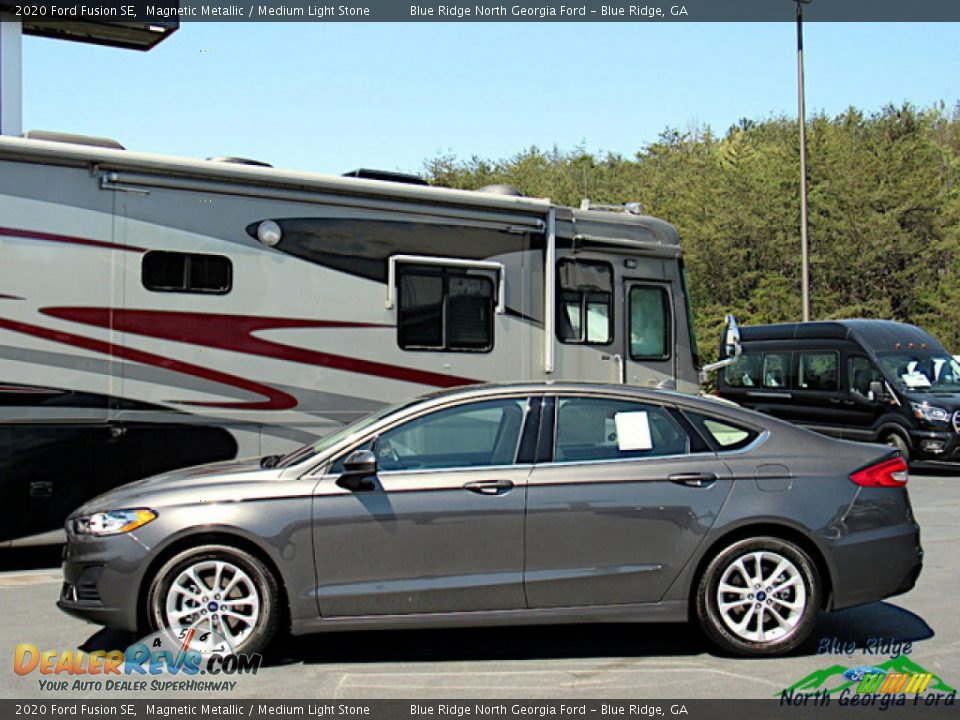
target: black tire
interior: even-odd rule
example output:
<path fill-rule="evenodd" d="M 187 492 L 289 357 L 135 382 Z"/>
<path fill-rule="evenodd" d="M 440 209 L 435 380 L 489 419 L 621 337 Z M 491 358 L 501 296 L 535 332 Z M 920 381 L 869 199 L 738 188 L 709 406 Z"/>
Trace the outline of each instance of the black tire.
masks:
<path fill-rule="evenodd" d="M 246 551 L 227 545 L 211 544 L 197 547 L 179 553 L 164 563 L 151 582 L 147 595 L 145 613 L 151 630 L 155 632 L 170 627 L 164 604 L 173 583 L 184 570 L 199 563 L 218 561 L 229 563 L 243 571 L 253 583 L 259 604 L 259 614 L 251 632 L 240 642 L 232 646 L 235 653 L 255 653 L 264 651 L 276 633 L 280 623 L 281 611 L 277 601 L 280 596 L 276 579 L 271 571 L 258 559 Z"/>
<path fill-rule="evenodd" d="M 887 445 L 897 450 L 905 462 L 909 463 L 910 459 L 910 449 L 908 444 L 898 432 L 892 432 L 885 436 L 883 442 Z"/>
<path fill-rule="evenodd" d="M 723 651 L 737 655 L 754 657 L 782 655 L 791 651 L 808 638 L 817 624 L 822 602 L 822 590 L 817 568 L 805 551 L 792 543 L 775 537 L 758 537 L 737 541 L 720 552 L 707 566 L 701 577 L 696 590 L 696 612 L 700 625 L 708 638 Z M 745 607 L 727 611 L 726 616 L 720 610 L 718 592 L 721 580 L 741 558 L 749 565 L 755 557 L 754 553 L 770 553 L 760 556 L 764 563 L 761 567 L 768 567 L 776 562 L 773 558 L 777 556 L 790 562 L 795 573 L 794 583 L 803 583 L 804 606 L 794 612 L 783 608 L 780 601 L 797 603 L 800 591 L 789 587 L 767 598 L 764 586 L 758 591 L 749 587 L 749 581 L 738 573 L 728 576 L 728 580 L 740 578 L 748 592 L 752 590 L 758 595 L 730 593 L 724 595 L 730 601 L 744 600 Z M 742 633 L 751 634 L 750 627 L 755 626 L 753 634 L 764 635 L 768 632 L 775 636 L 771 639 L 760 640 L 745 637 L 731 629 L 728 623 L 738 619 L 735 613 L 742 613 L 739 618 L 746 618 L 747 612 L 752 615 Z M 789 615 L 796 621 L 788 631 L 776 623 L 770 607 Z M 760 633 L 760 623 L 772 629 Z M 786 573 L 780 573 L 777 578 L 786 578 Z"/>

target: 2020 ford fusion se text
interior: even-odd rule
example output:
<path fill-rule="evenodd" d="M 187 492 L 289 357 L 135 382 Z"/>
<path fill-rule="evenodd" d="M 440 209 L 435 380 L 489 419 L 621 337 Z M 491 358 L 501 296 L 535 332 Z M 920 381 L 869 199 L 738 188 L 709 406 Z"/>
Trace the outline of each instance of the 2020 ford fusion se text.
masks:
<path fill-rule="evenodd" d="M 470 387 L 434 394 L 379 412 L 288 456 L 201 466 L 126 485 L 87 503 L 68 519 L 61 608 L 71 614 L 127 631 L 194 628 L 227 640 L 234 652 L 257 652 L 282 626 L 297 634 L 326 630 L 556 622 L 698 621 L 710 639 L 729 653 L 765 656 L 787 652 L 808 638 L 822 612 L 870 602 L 912 589 L 921 569 L 922 551 L 905 484 L 906 465 L 890 448 L 831 439 L 736 406 L 677 393 L 572 383 Z"/>

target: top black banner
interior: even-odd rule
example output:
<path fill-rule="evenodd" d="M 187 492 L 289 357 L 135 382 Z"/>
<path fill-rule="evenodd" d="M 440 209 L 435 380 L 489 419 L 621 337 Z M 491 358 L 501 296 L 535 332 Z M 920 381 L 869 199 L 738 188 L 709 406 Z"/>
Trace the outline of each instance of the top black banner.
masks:
<path fill-rule="evenodd" d="M 36 2 L 15 2 L 0 0 L 0 10 L 27 24 L 70 23 L 140 24 L 184 22 L 326 22 L 349 21 L 406 22 L 759 22 L 795 21 L 797 14 L 797 0 L 572 0 L 441 0 L 327 0 L 336 4 L 298 0 L 269 0 L 230 2 L 206 2 L 190 0 L 154 0 L 147 2 L 136 0 L 47 0 Z M 802 4 L 804 22 L 899 22 L 960 21 L 960 3 L 955 0 L 814 0 Z"/>

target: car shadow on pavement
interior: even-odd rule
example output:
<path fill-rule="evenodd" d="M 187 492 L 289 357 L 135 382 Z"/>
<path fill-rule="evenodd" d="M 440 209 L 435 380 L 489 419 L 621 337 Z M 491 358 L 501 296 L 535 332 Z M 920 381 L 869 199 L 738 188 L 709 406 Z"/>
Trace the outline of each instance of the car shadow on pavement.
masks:
<path fill-rule="evenodd" d="M 656 624 L 636 623 L 521 626 L 481 628 L 336 632 L 279 638 L 265 653 L 264 665 L 276 667 L 297 664 L 513 660 L 607 657 L 663 657 L 720 654 L 704 637 L 694 624 Z M 842 647 L 853 643 L 858 652 L 875 642 L 915 643 L 933 637 L 934 632 L 924 620 L 912 612 L 886 602 L 876 603 L 824 615 L 810 639 L 789 655 L 796 657 L 822 653 L 822 643 L 832 644 L 834 640 Z M 133 633 L 104 628 L 90 636 L 79 648 L 86 652 L 124 649 L 138 639 Z"/>
<path fill-rule="evenodd" d="M 0 571 L 9 571 L 58 568 L 61 564 L 62 551 L 63 545 L 50 545 L 46 546 L 19 548 L 6 548 L 0 549 Z"/>
<path fill-rule="evenodd" d="M 280 666 L 298 663 L 411 662 L 483 660 L 513 660 L 606 657 L 690 656 L 703 654 L 720 655 L 694 624 L 594 624 L 428 630 L 340 632 L 282 638 L 265 653 L 265 666 Z M 794 656 L 816 655 L 824 639 L 855 644 L 859 653 L 870 641 L 916 642 L 934 637 L 933 631 L 923 619 L 911 612 L 886 602 L 876 603 L 824 615 L 810 639 L 789 655 Z"/>
<path fill-rule="evenodd" d="M 923 618 L 908 610 L 888 602 L 876 602 L 863 606 L 824 614 L 811 637 L 796 650 L 792 655 L 805 655 L 822 653 L 835 640 L 834 647 L 854 644 L 858 652 L 883 642 L 898 643 L 914 643 L 932 638 L 935 633 Z"/>

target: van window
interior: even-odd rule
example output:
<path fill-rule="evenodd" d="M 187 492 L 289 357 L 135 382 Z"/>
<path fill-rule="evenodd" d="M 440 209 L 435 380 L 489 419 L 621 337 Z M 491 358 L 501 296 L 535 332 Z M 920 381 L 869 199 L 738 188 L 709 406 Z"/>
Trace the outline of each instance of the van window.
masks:
<path fill-rule="evenodd" d="M 762 356 L 758 353 L 743 353 L 736 361 L 725 368 L 724 377 L 727 384 L 732 387 L 761 387 L 761 364 Z"/>
<path fill-rule="evenodd" d="M 141 268 L 142 283 L 146 289 L 153 291 L 191 293 L 225 294 L 230 291 L 232 282 L 232 263 L 228 257 L 219 255 L 172 252 L 165 251 L 149 251 L 143 257 Z"/>
<path fill-rule="evenodd" d="M 483 352 L 493 348 L 494 282 L 488 277 L 470 274 L 461 269 L 405 265 L 398 267 L 398 345 L 405 350 L 463 351 Z"/>
<path fill-rule="evenodd" d="M 820 391 L 837 391 L 839 386 L 837 369 L 838 363 L 838 352 L 827 351 L 829 352 L 803 352 L 799 354 L 797 370 L 796 387 L 802 389 Z"/>
<path fill-rule="evenodd" d="M 629 291 L 629 309 L 630 357 L 635 360 L 650 359 L 667 359 L 670 355 L 670 305 L 668 295 L 664 288 L 652 286 L 632 286 Z"/>
<path fill-rule="evenodd" d="M 869 397 L 870 387 L 871 382 L 883 380 L 881 373 L 876 367 L 868 358 L 861 356 L 850 357 L 848 364 L 848 381 L 851 392 L 855 393 L 865 398 Z"/>
<path fill-rule="evenodd" d="M 572 344 L 609 344 L 613 339 L 612 279 L 613 275 L 612 267 L 607 263 L 583 261 L 562 260 L 558 263 L 557 314 L 557 333 L 561 342 Z"/>
<path fill-rule="evenodd" d="M 763 364 L 762 379 L 764 388 L 785 388 L 789 386 L 790 353 L 765 353 L 763 359 Z"/>

